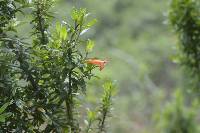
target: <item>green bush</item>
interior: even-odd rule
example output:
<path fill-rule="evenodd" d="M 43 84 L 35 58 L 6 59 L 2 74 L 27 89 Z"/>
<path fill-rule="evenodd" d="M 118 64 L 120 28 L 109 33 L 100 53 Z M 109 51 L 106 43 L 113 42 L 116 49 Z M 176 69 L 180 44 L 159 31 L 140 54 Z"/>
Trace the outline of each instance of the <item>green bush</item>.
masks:
<path fill-rule="evenodd" d="M 159 124 L 161 131 L 161 133 L 198 133 L 197 126 L 197 125 L 195 122 L 196 110 L 197 112 L 196 105 L 196 101 L 194 101 L 194 106 L 188 107 L 186 107 L 184 97 L 181 91 L 182 90 L 176 90 L 175 95 L 174 93 L 174 98 L 172 102 L 167 104 L 165 108 L 164 108 L 160 118 Z"/>
<path fill-rule="evenodd" d="M 170 7 L 169 16 L 170 22 L 173 27 L 178 35 L 180 43 L 179 44 L 179 48 L 180 52 L 178 56 L 179 60 L 189 73 L 191 77 L 190 81 L 192 81 L 193 86 L 188 89 L 192 90 L 194 88 L 199 91 L 200 87 L 200 50 L 200 7 L 199 9 L 200 4 L 200 0 L 172 0 Z M 198 101 L 192 98 L 193 102 L 192 102 L 195 106 L 191 105 L 188 99 L 187 100 L 188 95 L 183 94 L 182 90 L 177 90 L 174 97 L 173 101 L 166 106 L 163 111 L 162 115 L 161 115 L 159 124 L 161 128 L 161 133 L 198 133 L 198 126 L 196 123 L 197 111 L 198 111 L 196 107 L 194 107 L 198 105 Z"/>
<path fill-rule="evenodd" d="M 179 47 L 182 53 L 179 55 L 181 63 L 186 67 L 192 78 L 192 82 L 196 85 L 193 87 L 197 89 L 195 90 L 200 90 L 200 7 L 200 1 L 198 0 L 172 0 L 171 3 L 171 7 L 169 12 L 169 16 L 170 22 L 173 26 L 179 37 L 180 43 Z"/>
<path fill-rule="evenodd" d="M 73 9 L 70 20 L 59 22 L 53 25 L 52 21 L 56 21 L 50 8 L 54 5 L 54 0 L 35 0 L 31 1 L 21 0 L 1 0 L 0 4 L 1 13 L 0 36 L 0 105 L 6 103 L 10 103 L 5 110 L 5 112 L 9 112 L 5 120 L 1 118 L 0 129 L 1 132 L 59 132 L 70 132 L 74 133 L 83 132 L 104 132 L 106 128 L 105 120 L 108 116 L 111 106 L 114 87 L 112 83 L 107 83 L 104 87 L 105 93 L 102 97 L 99 107 L 100 108 L 94 111 L 101 115 L 94 115 L 89 112 L 89 124 L 84 127 L 80 126 L 81 120 L 85 118 L 79 115 L 80 98 L 86 94 L 87 82 L 96 75 L 91 71 L 96 68 L 95 64 L 88 63 L 87 61 L 94 45 L 94 42 L 88 39 L 83 39 L 82 36 L 96 21 L 95 19 L 89 20 L 89 15 L 86 9 Z M 21 22 L 17 16 L 21 13 L 25 17 L 31 15 L 30 25 L 32 28 L 29 38 L 24 38 L 18 35 L 17 27 L 23 29 L 23 22 Z M 102 69 L 106 62 L 102 61 L 99 67 Z M 92 126 L 93 123 L 101 123 Z M 29 12 L 30 10 L 30 14 L 24 14 Z M 29 18 L 24 21 L 29 21 Z"/>

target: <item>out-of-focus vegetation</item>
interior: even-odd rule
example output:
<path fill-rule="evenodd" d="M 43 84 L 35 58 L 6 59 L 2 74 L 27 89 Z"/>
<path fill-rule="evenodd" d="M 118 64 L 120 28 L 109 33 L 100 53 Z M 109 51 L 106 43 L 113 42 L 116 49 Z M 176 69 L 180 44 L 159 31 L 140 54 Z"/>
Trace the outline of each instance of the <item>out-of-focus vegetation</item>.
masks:
<path fill-rule="evenodd" d="M 96 42 L 96 46 L 94 56 L 103 56 L 111 61 L 103 72 L 99 74 L 107 77 L 111 77 L 117 81 L 119 90 L 119 94 L 115 101 L 116 103 L 113 112 L 114 115 L 110 127 L 110 132 L 117 133 L 130 133 L 134 132 L 141 133 L 153 133 L 157 132 L 156 126 L 157 124 L 155 117 L 161 113 L 163 106 L 177 87 L 183 87 L 184 78 L 181 71 L 177 65 L 171 61 L 171 59 L 177 51 L 175 50 L 177 39 L 170 28 L 166 25 L 167 19 L 166 13 L 169 7 L 168 5 L 169 1 L 163 0 L 142 0 L 138 1 L 134 0 L 110 0 L 106 1 L 92 0 L 85 0 L 81 1 L 75 0 L 70 2 L 63 0 L 63 3 L 55 8 L 55 11 L 64 13 L 60 15 L 60 19 L 67 14 L 66 10 L 70 10 L 74 6 L 86 7 L 92 14 L 91 15 L 96 17 L 98 21 L 94 29 L 91 30 L 87 36 L 93 37 Z M 87 99 L 93 102 L 98 93 L 98 89 L 93 92 L 93 89 L 101 85 L 91 81 L 91 87 L 89 91 L 95 95 Z"/>
<path fill-rule="evenodd" d="M 170 21 L 173 26 L 173 27 L 178 34 L 179 40 L 179 48 L 181 52 L 178 54 L 177 59 L 181 61 L 179 62 L 185 67 L 189 74 L 191 79 L 189 79 L 191 83 L 191 90 L 196 90 L 197 93 L 199 93 L 200 81 L 200 60 L 199 62 L 200 56 L 199 58 L 200 52 L 200 1 L 198 0 L 173 0 L 171 3 L 171 7 L 169 11 L 169 13 Z"/>
<path fill-rule="evenodd" d="M 173 32 L 173 28 L 168 25 L 168 14 L 170 1 L 162 0 L 111 0 L 107 1 L 91 0 L 86 0 L 80 1 L 76 0 L 66 1 L 63 0 L 63 3 L 56 8 L 56 11 L 64 13 L 59 16 L 61 17 L 66 14 L 65 9 L 69 10 L 74 6 L 86 7 L 92 14 L 90 15 L 97 17 L 98 21 L 94 31 L 92 28 L 87 36 L 92 36 L 96 41 L 96 46 L 94 54 L 96 56 L 101 55 L 110 60 L 108 67 L 99 75 L 105 75 L 105 77 L 111 77 L 117 80 L 119 91 L 119 96 L 116 98 L 117 104 L 115 104 L 114 115 L 110 132 L 117 133 L 129 132 L 146 133 L 151 133 L 160 132 L 160 126 L 156 126 L 159 122 L 157 118 L 163 110 L 166 103 L 171 102 L 172 94 L 175 92 L 176 88 L 180 88 L 189 91 L 189 78 L 177 63 L 177 52 L 179 55 L 177 48 L 178 37 Z M 95 95 L 98 91 L 93 92 L 92 89 L 100 85 L 91 81 L 91 94 L 94 93 L 94 97 L 89 98 L 88 100 L 95 101 Z M 175 113 L 174 116 L 179 115 L 176 111 L 176 107 L 172 102 L 173 109 L 170 113 Z M 187 108 L 183 103 L 181 108 Z M 184 97 L 187 103 L 188 98 Z"/>
<path fill-rule="evenodd" d="M 186 102 L 185 98 L 182 93 L 180 89 L 177 89 L 175 93 L 172 95 L 174 96 L 166 106 L 160 116 L 158 126 L 159 126 L 159 130 L 158 131 L 162 133 L 198 133 L 198 124 L 195 122 L 196 112 L 198 105 L 198 101 L 196 100 L 193 101 L 192 106 L 188 107 L 185 106 L 185 102 Z"/>

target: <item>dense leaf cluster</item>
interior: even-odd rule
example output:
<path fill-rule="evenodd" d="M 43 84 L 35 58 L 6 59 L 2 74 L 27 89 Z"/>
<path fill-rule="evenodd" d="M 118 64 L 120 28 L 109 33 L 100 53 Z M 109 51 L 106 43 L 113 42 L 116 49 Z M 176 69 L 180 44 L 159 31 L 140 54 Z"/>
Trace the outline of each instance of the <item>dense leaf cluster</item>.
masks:
<path fill-rule="evenodd" d="M 180 48 L 182 52 L 180 56 L 181 62 L 188 68 L 190 73 L 193 78 L 194 81 L 196 77 L 197 83 L 195 87 L 198 91 L 200 87 L 199 85 L 200 81 L 200 7 L 200 1 L 198 0 L 174 0 L 171 2 L 171 6 L 169 14 L 171 24 L 173 25 L 175 30 L 178 34 L 180 39 Z"/>
<path fill-rule="evenodd" d="M 71 14 L 72 23 L 64 22 L 66 21 L 56 23 L 55 28 L 51 28 L 52 24 L 51 20 L 53 17 L 49 9 L 53 6 L 54 0 L 34 0 L 29 3 L 23 0 L 6 0 L 0 2 L 1 15 L 0 34 L 0 105 L 5 106 L 5 103 L 9 103 L 4 110 L 8 112 L 5 118 L 1 119 L 0 128 L 0 132 L 70 132 L 77 133 L 83 131 L 79 125 L 78 116 L 78 102 L 80 95 L 84 95 L 86 92 L 87 81 L 94 77 L 92 70 L 96 67 L 93 65 L 89 65 L 85 62 L 94 45 L 94 42 L 88 39 L 82 39 L 81 37 L 97 20 L 87 21 L 88 15 L 85 9 L 74 9 Z M 29 41 L 19 36 L 16 27 L 20 22 L 15 15 L 20 12 L 23 14 L 23 9 L 31 9 L 32 21 L 29 23 L 33 26 Z M 110 105 L 111 101 L 112 91 L 107 90 L 108 95 L 103 96 L 105 100 L 109 96 L 109 101 L 102 101 L 102 105 L 106 104 Z M 101 119 L 93 115 L 93 120 Z M 109 110 L 110 106 L 101 106 Z M 92 130 L 90 126 L 86 131 L 88 132 Z M 102 110 L 96 110 L 101 113 Z M 100 130 L 100 128 L 95 129 Z"/>

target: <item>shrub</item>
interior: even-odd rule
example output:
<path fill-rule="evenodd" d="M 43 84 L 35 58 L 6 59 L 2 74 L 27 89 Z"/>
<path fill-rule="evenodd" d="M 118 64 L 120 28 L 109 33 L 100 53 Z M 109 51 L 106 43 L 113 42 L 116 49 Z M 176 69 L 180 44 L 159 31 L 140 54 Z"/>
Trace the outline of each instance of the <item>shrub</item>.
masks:
<path fill-rule="evenodd" d="M 195 123 L 195 119 L 197 108 L 196 110 L 197 101 L 195 101 L 193 102 L 193 106 L 189 107 L 186 106 L 185 103 L 184 97 L 181 91 L 181 90 L 177 89 L 174 95 L 173 101 L 172 101 L 166 105 L 166 106 L 163 110 L 160 119 L 159 124 L 161 131 L 161 133 L 198 133 L 197 124 Z"/>
<path fill-rule="evenodd" d="M 191 75 L 195 90 L 199 90 L 200 88 L 200 7 L 200 1 L 198 0 L 172 0 L 171 3 L 169 14 L 170 23 L 171 23 L 175 30 L 178 34 L 180 42 L 179 48 L 182 53 L 178 56 L 181 62 L 187 69 L 190 74 Z"/>
<path fill-rule="evenodd" d="M 98 64 L 92 63 L 88 63 L 89 55 L 95 43 L 89 39 L 84 39 L 81 37 L 96 21 L 95 19 L 88 21 L 88 14 L 86 9 L 78 9 L 74 8 L 71 14 L 72 23 L 66 22 L 68 21 L 57 22 L 55 26 L 52 24 L 52 20 L 55 20 L 50 9 L 54 4 L 54 0 L 35 0 L 27 2 L 26 0 L 5 0 L 0 2 L 1 11 L 0 38 L 0 105 L 6 103 L 10 103 L 4 111 L 9 112 L 9 116 L 2 120 L 3 123 L 0 123 L 0 132 L 71 132 L 75 133 L 93 130 L 96 132 L 105 132 L 105 120 L 108 115 L 110 109 L 114 86 L 110 83 L 105 83 L 105 93 L 102 98 L 102 102 L 100 105 L 100 109 L 96 111 L 103 115 L 97 116 L 90 112 L 88 113 L 89 125 L 87 125 L 86 130 L 80 126 L 78 104 L 81 96 L 86 94 L 87 82 L 95 76 L 92 71 Z M 20 13 L 25 15 L 24 11 L 29 9 L 31 11 L 32 19 L 30 23 L 32 27 L 31 36 L 27 40 L 19 35 L 16 27 L 23 24 L 16 16 Z M 94 130 L 91 126 L 94 121 L 100 121 L 99 122 Z M 97 60 L 104 64 L 98 65 L 102 70 L 106 62 L 105 61 Z"/>

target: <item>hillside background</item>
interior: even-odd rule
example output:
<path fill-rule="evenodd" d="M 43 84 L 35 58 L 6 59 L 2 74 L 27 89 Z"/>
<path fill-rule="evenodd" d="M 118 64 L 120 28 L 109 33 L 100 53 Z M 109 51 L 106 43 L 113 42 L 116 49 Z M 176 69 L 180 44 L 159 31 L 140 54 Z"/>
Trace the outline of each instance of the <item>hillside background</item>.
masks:
<path fill-rule="evenodd" d="M 167 24 L 167 13 L 169 6 L 169 0 L 61 0 L 53 9 L 54 16 L 61 20 L 70 20 L 69 15 L 73 7 L 86 8 L 91 14 L 90 18 L 97 18 L 98 21 L 95 25 L 85 36 L 95 40 L 95 48 L 93 54 L 89 57 L 99 57 L 102 59 L 108 59 L 109 63 L 103 71 L 97 70 L 98 76 L 104 80 L 111 79 L 117 82 L 118 93 L 114 102 L 113 116 L 109 121 L 109 133 L 158 133 L 158 118 L 162 111 L 165 104 L 171 100 L 172 95 L 177 88 L 184 88 L 186 79 L 183 75 L 180 67 L 173 60 L 177 53 L 176 48 L 177 38 L 171 27 Z M 92 104 L 85 105 L 89 107 L 95 107 L 96 98 L 101 90 L 102 83 L 97 78 L 90 82 L 88 89 L 89 94 L 93 95 L 85 99 Z M 25 36 L 25 32 L 29 27 L 20 33 Z"/>

